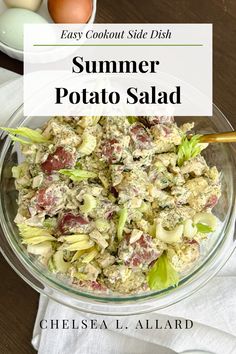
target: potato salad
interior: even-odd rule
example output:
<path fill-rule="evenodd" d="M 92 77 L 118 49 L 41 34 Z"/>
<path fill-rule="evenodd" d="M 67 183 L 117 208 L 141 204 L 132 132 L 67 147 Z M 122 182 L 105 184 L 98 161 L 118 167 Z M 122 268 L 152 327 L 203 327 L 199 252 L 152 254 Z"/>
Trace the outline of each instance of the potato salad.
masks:
<path fill-rule="evenodd" d="M 184 275 L 195 266 L 201 254 L 201 243 L 214 232 L 217 226 L 217 220 L 212 211 L 221 194 L 220 176 L 216 166 L 209 166 L 202 155 L 202 150 L 208 146 L 201 143 L 200 136 L 193 133 L 194 123 L 189 123 L 178 126 L 172 117 L 157 116 L 151 117 L 65 117 L 52 117 L 41 129 L 34 130 L 24 127 L 14 128 L 1 128 L 7 131 L 14 142 L 19 143 L 24 157 L 23 163 L 13 167 L 12 172 L 18 194 L 18 212 L 15 219 L 19 232 L 19 239 L 25 246 L 31 257 L 42 263 L 43 267 L 71 285 L 84 291 L 113 294 L 131 294 L 163 289 L 176 286 Z"/>

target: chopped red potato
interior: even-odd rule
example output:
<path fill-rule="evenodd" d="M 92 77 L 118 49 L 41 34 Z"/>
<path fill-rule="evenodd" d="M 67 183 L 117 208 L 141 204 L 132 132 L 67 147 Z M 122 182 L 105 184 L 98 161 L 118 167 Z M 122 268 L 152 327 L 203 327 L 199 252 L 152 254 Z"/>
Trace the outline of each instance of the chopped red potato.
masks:
<path fill-rule="evenodd" d="M 162 252 L 157 249 L 151 237 L 147 234 L 143 234 L 136 242 L 130 244 L 130 235 L 127 235 L 121 243 L 120 242 L 118 253 L 120 259 L 124 261 L 125 265 L 126 265 L 132 268 L 138 267 L 147 268 L 155 260 L 160 256 Z"/>
<path fill-rule="evenodd" d="M 49 154 L 47 160 L 41 164 L 42 171 L 47 174 L 51 174 L 53 171 L 57 171 L 61 169 L 64 169 L 73 167 L 76 161 L 75 158 L 75 154 L 69 150 L 63 147 L 57 147 L 57 148 L 53 154 Z"/>
<path fill-rule="evenodd" d="M 134 144 L 136 148 L 141 149 L 147 149 L 151 147 L 152 140 L 150 135 L 148 133 L 144 126 L 140 124 L 135 124 L 131 126 L 130 131 L 131 137 Z"/>
<path fill-rule="evenodd" d="M 66 213 L 59 217 L 58 228 L 61 234 L 66 234 L 79 233 L 82 231 L 84 231 L 89 223 L 89 222 L 86 218 L 81 216 L 82 215 L 76 215 L 72 213 Z"/>
<path fill-rule="evenodd" d="M 120 161 L 122 154 L 122 146 L 117 139 L 113 138 L 114 139 L 109 139 L 104 141 L 102 148 L 102 156 L 104 160 L 110 163 L 116 163 Z"/>

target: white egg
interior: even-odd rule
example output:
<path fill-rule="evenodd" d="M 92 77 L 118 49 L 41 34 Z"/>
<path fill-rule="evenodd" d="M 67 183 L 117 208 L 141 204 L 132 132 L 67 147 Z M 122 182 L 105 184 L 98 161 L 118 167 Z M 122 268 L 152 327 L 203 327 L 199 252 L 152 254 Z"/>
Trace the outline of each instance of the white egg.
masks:
<path fill-rule="evenodd" d="M 27 9 L 33 11 L 37 11 L 40 6 L 42 2 L 42 0 L 3 0 L 8 7 L 22 8 Z"/>
<path fill-rule="evenodd" d="M 23 42 L 24 28 L 24 24 L 37 24 L 48 23 L 45 19 L 36 13 L 32 11 L 27 10 L 23 9 L 14 8 L 6 10 L 3 14 L 0 15 L 0 41 L 9 46 L 10 47 L 20 50 L 23 50 Z"/>

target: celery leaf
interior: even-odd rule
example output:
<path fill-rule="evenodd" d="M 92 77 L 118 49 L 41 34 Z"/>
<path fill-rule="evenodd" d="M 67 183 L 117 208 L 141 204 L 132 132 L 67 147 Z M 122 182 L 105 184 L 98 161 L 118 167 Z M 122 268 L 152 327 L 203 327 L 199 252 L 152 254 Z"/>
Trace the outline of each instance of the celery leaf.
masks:
<path fill-rule="evenodd" d="M 165 289 L 171 286 L 177 286 L 179 281 L 179 276 L 176 270 L 174 269 L 167 256 L 164 252 L 158 259 L 150 270 L 147 276 L 147 279 L 150 289 L 155 290 L 160 290 Z"/>

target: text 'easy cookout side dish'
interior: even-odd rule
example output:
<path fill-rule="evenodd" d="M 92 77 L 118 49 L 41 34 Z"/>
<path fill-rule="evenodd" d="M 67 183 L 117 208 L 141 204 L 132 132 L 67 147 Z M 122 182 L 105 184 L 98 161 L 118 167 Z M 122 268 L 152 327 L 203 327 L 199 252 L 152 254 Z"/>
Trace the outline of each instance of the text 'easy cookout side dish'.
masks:
<path fill-rule="evenodd" d="M 182 275 L 192 268 L 201 255 L 200 246 L 217 227 L 217 219 L 212 213 L 212 209 L 217 203 L 221 193 L 220 175 L 215 166 L 209 167 L 201 152 L 208 144 L 200 144 L 199 135 L 187 136 L 195 124 L 189 123 L 178 126 L 172 117 L 155 117 L 53 117 L 40 129 L 33 130 L 23 127 L 17 129 L 1 128 L 7 131 L 12 139 L 20 144 L 24 162 L 12 169 L 18 196 L 18 211 L 15 220 L 20 232 L 20 241 L 26 245 L 28 253 L 35 256 L 50 271 L 64 277 L 65 281 L 73 286 L 87 291 L 123 294 L 131 294 L 177 286 Z"/>

